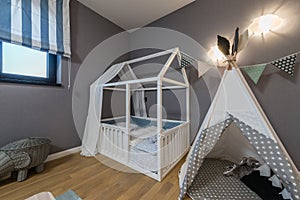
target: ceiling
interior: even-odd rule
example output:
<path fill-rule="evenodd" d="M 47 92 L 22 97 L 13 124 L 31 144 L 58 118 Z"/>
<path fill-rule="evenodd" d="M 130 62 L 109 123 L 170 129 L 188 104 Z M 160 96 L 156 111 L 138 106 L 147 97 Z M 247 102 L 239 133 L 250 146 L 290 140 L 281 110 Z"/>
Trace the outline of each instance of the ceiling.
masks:
<path fill-rule="evenodd" d="M 182 7 L 196 0 L 78 0 L 78 1 L 121 27 L 126 30 L 142 27 L 170 13 L 177 10 Z"/>

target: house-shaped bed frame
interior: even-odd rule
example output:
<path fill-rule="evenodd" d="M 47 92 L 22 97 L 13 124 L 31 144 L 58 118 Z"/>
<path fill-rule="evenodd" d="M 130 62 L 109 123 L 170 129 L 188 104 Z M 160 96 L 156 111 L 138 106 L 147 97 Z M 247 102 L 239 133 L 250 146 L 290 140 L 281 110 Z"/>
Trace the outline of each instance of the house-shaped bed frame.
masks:
<path fill-rule="evenodd" d="M 184 66 L 179 73 L 184 81 L 179 81 L 165 76 L 172 63 L 178 61 L 179 65 L 182 61 L 182 54 L 177 47 L 173 49 L 164 51 L 114 65 L 91 85 L 90 103 L 88 118 L 86 124 L 83 142 L 83 149 L 82 154 L 87 155 L 85 151 L 90 153 L 90 155 L 99 153 L 128 166 L 133 169 L 145 174 L 159 181 L 161 181 L 167 174 L 189 150 L 190 144 L 190 100 L 189 83 Z M 101 113 L 97 117 L 98 125 L 96 129 L 91 128 L 89 122 L 93 111 L 96 107 L 97 101 L 91 102 L 97 95 L 92 91 L 102 90 L 101 94 L 103 96 L 103 90 L 110 90 L 126 93 L 126 112 L 125 116 L 106 119 L 101 119 Z M 184 89 L 186 98 L 186 119 L 182 121 L 163 119 L 163 90 L 176 90 L 178 89 Z M 157 118 L 152 118 L 137 116 L 131 116 L 131 95 L 135 92 L 143 92 L 146 91 L 157 91 Z M 157 58 L 163 56 L 169 56 L 162 68 L 157 76 L 138 79 L 129 65 Z M 133 134 L 134 130 L 132 128 L 133 124 L 140 134 L 149 127 L 135 123 L 142 120 L 142 124 L 150 124 L 152 129 L 156 127 L 151 138 L 156 146 L 154 151 L 149 152 L 142 149 L 135 149 L 137 143 L 142 142 L 150 138 L 140 138 Z M 130 74 L 125 80 L 121 78 L 121 70 L 127 68 Z M 117 75 L 122 79 L 116 82 L 111 82 Z M 98 131 L 93 133 L 90 131 L 98 129 Z M 114 73 L 107 72 L 111 69 Z M 141 97 L 139 101 L 145 101 Z M 119 121 L 124 125 L 121 127 Z M 104 98 L 101 96 L 100 101 Z M 107 78 L 110 74 L 111 78 Z M 156 87 L 152 86 L 156 83 Z M 104 76 L 105 81 L 102 81 Z"/>

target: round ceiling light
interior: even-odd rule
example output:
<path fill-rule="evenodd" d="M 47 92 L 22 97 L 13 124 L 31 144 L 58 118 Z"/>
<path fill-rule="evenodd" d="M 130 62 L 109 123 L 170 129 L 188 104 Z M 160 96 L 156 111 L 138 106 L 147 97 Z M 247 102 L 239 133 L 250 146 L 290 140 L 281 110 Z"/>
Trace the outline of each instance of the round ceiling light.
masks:
<path fill-rule="evenodd" d="M 277 29 L 282 23 L 282 19 L 276 15 L 272 14 L 268 14 L 266 15 L 265 15 L 255 18 L 253 22 L 249 27 L 249 30 L 254 34 L 265 34 L 270 31 L 273 30 Z"/>

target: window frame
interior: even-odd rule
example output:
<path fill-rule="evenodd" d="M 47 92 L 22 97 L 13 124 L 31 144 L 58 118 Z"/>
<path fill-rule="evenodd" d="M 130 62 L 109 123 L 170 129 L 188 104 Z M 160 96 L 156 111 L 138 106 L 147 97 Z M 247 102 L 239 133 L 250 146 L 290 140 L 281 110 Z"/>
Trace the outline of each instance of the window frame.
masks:
<path fill-rule="evenodd" d="M 62 84 L 58 84 L 57 81 L 58 58 L 58 55 L 47 53 L 47 64 L 46 62 L 47 78 L 41 77 L 30 76 L 24 75 L 4 73 L 3 72 L 3 57 L 2 59 L 3 54 L 2 41 L 0 41 L 0 82 L 21 83 L 27 84 L 46 85 L 60 86 Z"/>

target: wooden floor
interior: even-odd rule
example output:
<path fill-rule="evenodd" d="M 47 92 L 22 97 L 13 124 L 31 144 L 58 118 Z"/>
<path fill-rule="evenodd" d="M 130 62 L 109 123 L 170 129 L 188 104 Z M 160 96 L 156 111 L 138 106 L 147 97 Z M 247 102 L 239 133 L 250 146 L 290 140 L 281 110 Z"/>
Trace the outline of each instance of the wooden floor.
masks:
<path fill-rule="evenodd" d="M 23 182 L 16 182 L 15 179 L 10 179 L 0 182 L 0 200 L 21 200 L 40 192 L 47 191 L 52 192 L 54 196 L 60 195 L 70 189 L 76 192 L 82 199 L 91 200 L 136 200 L 157 199 L 162 200 L 177 199 L 179 193 L 178 180 L 178 172 L 185 159 L 180 161 L 177 165 L 162 182 L 158 182 L 144 175 L 135 173 L 125 173 L 108 167 L 94 158 L 87 158 L 83 157 L 78 154 L 74 154 L 46 163 L 45 166 L 45 171 L 40 174 L 35 174 L 33 171 L 29 173 L 29 176 L 27 180 Z M 120 165 L 106 158 L 105 158 L 112 165 Z"/>

